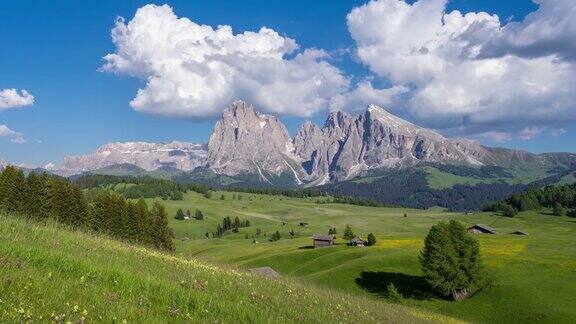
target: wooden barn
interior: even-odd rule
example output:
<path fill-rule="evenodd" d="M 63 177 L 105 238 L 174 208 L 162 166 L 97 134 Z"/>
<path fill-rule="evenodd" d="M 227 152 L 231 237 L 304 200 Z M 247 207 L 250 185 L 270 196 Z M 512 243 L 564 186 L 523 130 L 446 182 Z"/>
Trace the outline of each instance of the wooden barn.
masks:
<path fill-rule="evenodd" d="M 365 245 L 365 241 L 361 238 L 357 236 L 350 241 L 350 245 L 360 247 L 364 247 Z"/>
<path fill-rule="evenodd" d="M 477 224 L 467 228 L 467 232 L 473 234 L 496 234 L 496 230 L 493 228 L 489 226 L 481 224 Z"/>
<path fill-rule="evenodd" d="M 313 239 L 314 248 L 318 248 L 332 246 L 334 245 L 335 236 L 333 235 L 318 234 L 314 234 Z"/>

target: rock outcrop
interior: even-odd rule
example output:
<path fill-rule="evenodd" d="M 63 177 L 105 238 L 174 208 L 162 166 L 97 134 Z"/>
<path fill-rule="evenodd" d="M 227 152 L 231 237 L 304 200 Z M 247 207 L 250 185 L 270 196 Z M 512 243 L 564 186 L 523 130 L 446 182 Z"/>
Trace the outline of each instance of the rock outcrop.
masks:
<path fill-rule="evenodd" d="M 93 154 L 65 158 L 64 169 L 68 173 L 89 171 L 119 164 L 132 164 L 147 170 L 154 170 L 164 166 L 189 171 L 197 167 L 205 167 L 216 173 L 230 176 L 245 175 L 257 175 L 261 181 L 271 183 L 270 178 L 288 173 L 297 185 L 313 186 L 350 179 L 374 169 L 410 166 L 425 162 L 473 165 L 496 165 L 507 166 L 511 164 L 524 163 L 532 165 L 547 164 L 554 159 L 567 166 L 575 164 L 576 158 L 573 154 L 556 154 L 538 155 L 527 152 L 496 148 L 488 148 L 469 140 L 449 139 L 432 130 L 415 125 L 394 115 L 382 108 L 371 104 L 363 114 L 355 116 L 339 111 L 330 113 L 321 129 L 309 120 L 303 123 L 293 139 L 277 117 L 259 113 L 251 105 L 241 101 L 236 101 L 222 112 L 221 118 L 216 123 L 207 145 L 178 142 L 156 144 L 137 142 L 106 144 Z"/>
<path fill-rule="evenodd" d="M 279 175 L 287 171 L 291 172 L 291 163 L 294 158 L 292 140 L 287 130 L 277 117 L 263 114 L 256 112 L 252 106 L 242 101 L 237 101 L 222 112 L 221 119 L 217 121 L 208 143 L 208 151 L 207 166 L 215 172 L 232 176 L 242 174 L 258 174 L 263 181 L 268 181 L 267 174 Z"/>
<path fill-rule="evenodd" d="M 94 153 L 86 155 L 65 157 L 64 164 L 60 173 L 77 173 L 96 170 L 114 165 L 131 164 L 139 167 L 145 170 L 150 171 L 163 167 L 171 167 L 186 171 L 189 171 L 205 164 L 207 152 L 205 145 L 173 141 L 169 143 L 128 142 L 120 143 L 110 143 L 100 147 Z"/>

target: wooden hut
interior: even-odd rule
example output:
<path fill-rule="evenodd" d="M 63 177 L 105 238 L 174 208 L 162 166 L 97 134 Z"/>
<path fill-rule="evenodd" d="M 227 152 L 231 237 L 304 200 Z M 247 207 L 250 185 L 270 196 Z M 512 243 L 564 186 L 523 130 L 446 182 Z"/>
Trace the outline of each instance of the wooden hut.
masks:
<path fill-rule="evenodd" d="M 528 233 L 522 230 L 517 230 L 511 233 L 509 234 L 518 235 L 529 235 Z"/>
<path fill-rule="evenodd" d="M 360 247 L 364 247 L 365 245 L 365 241 L 361 238 L 357 236 L 350 241 L 350 245 Z"/>
<path fill-rule="evenodd" d="M 334 245 L 335 236 L 333 235 L 318 234 L 314 234 L 313 239 L 314 248 L 318 248 L 332 246 Z"/>
<path fill-rule="evenodd" d="M 473 234 L 496 234 L 496 230 L 493 228 L 489 226 L 481 224 L 476 224 L 467 228 L 467 232 Z"/>

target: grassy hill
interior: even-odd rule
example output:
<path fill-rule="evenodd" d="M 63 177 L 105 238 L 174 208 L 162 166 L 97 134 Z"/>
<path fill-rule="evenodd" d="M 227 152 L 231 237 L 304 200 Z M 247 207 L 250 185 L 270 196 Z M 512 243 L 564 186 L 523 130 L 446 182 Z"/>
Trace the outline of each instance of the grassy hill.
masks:
<path fill-rule="evenodd" d="M 267 279 L 231 268 L 213 266 L 203 262 L 167 254 L 64 228 L 53 224 L 43 225 L 0 213 L 0 322 L 151 322 L 322 322 L 413 322 L 452 321 L 449 318 L 399 305 L 392 305 L 365 297 L 352 295 L 333 289 L 316 287 L 291 278 Z M 182 228 L 177 229 L 180 236 Z"/>
<path fill-rule="evenodd" d="M 378 208 L 336 204 L 316 204 L 316 198 L 304 199 L 262 195 L 242 194 L 242 200 L 231 198 L 238 193 L 215 192 L 209 200 L 197 193 L 187 193 L 182 201 L 165 201 L 170 215 L 175 215 L 177 209 L 200 209 L 209 218 L 201 221 L 193 219 L 185 221 L 170 220 L 176 235 L 176 253 L 185 257 L 193 257 L 219 264 L 243 268 L 269 265 L 284 275 L 298 278 L 307 282 L 377 300 L 382 300 L 388 284 L 393 282 L 405 298 L 404 303 L 409 306 L 474 322 L 526 322 L 537 321 L 555 323 L 576 321 L 573 293 L 576 289 L 576 219 L 533 212 L 522 213 L 513 219 L 484 213 L 470 214 L 444 212 L 440 209 L 422 210 L 395 208 Z M 479 236 L 486 272 L 492 284 L 471 298 L 460 302 L 446 301 L 433 292 L 422 277 L 417 257 L 428 229 L 440 220 L 456 219 L 466 224 L 481 223 L 495 227 L 498 231 L 497 235 Z M 333 248 L 316 250 L 310 249 L 312 233 L 326 233 L 330 227 L 336 227 L 340 237 L 346 224 L 351 224 L 356 233 L 365 237 L 372 231 L 378 239 L 376 247 L 356 248 L 341 244 Z M 212 233 L 225 215 L 250 220 L 251 226 L 225 236 L 221 239 L 205 238 L 205 232 Z M 267 242 L 270 235 L 278 230 L 283 238 L 276 242 Z M 520 229 L 527 231 L 530 236 L 516 236 L 508 233 Z M 288 232 L 295 230 L 296 237 L 290 240 Z M 298 226 L 300 222 L 310 223 L 307 227 Z M 262 235 L 256 236 L 256 229 L 261 229 Z"/>

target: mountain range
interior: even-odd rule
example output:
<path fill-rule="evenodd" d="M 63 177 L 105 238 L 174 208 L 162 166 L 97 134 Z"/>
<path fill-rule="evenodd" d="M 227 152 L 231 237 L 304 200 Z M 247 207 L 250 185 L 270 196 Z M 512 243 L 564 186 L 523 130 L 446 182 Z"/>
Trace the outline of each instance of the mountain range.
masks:
<path fill-rule="evenodd" d="M 238 187 L 314 188 L 334 194 L 367 198 L 394 204 L 425 208 L 439 204 L 454 209 L 479 208 L 485 203 L 528 188 L 562 182 L 574 182 L 573 172 L 576 168 L 576 153 L 553 153 L 535 154 L 525 151 L 487 147 L 471 140 L 447 138 L 436 132 L 410 123 L 375 105 L 371 105 L 361 114 L 354 116 L 341 111 L 331 112 L 321 128 L 309 121 L 304 121 L 293 138 L 279 118 L 259 112 L 246 102 L 236 101 L 223 111 L 206 144 L 181 142 L 157 143 L 136 142 L 112 143 L 104 145 L 91 154 L 65 157 L 63 166 L 50 168 L 50 172 L 65 176 L 93 173 L 117 175 L 147 175 L 180 181 L 204 183 L 217 187 L 233 186 Z"/>
<path fill-rule="evenodd" d="M 234 177 L 254 175 L 263 183 L 273 184 L 276 177 L 291 177 L 295 186 L 316 186 L 353 179 L 373 171 L 421 165 L 427 163 L 461 165 L 473 167 L 491 166 L 512 167 L 525 166 L 546 168 L 559 164 L 570 165 L 576 161 L 576 155 L 568 153 L 533 154 L 523 151 L 485 147 L 473 141 L 462 139 L 449 139 L 432 130 L 412 124 L 375 105 L 370 105 L 363 114 L 353 116 L 341 111 L 331 112 L 322 128 L 309 121 L 303 122 L 293 139 L 279 118 L 257 112 L 251 105 L 238 100 L 224 110 L 216 124 L 207 144 L 197 144 L 181 142 L 159 143 L 132 142 L 107 144 L 99 148 L 93 154 L 66 157 L 63 166 L 54 172 L 67 175 L 97 170 L 117 165 L 133 165 L 148 171 L 166 168 L 189 172 L 199 168 L 207 169 L 216 174 Z"/>

